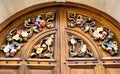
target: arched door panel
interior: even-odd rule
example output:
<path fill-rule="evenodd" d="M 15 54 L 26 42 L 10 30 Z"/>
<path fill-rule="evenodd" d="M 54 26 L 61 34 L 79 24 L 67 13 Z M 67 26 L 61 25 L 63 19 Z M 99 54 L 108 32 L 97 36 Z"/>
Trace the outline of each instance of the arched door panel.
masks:
<path fill-rule="evenodd" d="M 64 3 L 55 2 L 51 3 L 45 3 L 36 5 L 23 10 L 13 16 L 1 24 L 0 33 L 1 38 L 0 39 L 0 46 L 2 46 L 2 51 L 0 51 L 0 73 L 3 74 L 9 74 L 7 73 L 16 74 L 119 74 L 120 67 L 119 64 L 120 57 L 119 51 L 120 45 L 120 38 L 119 36 L 120 32 L 119 23 L 111 17 L 104 13 L 98 10 L 88 6 L 81 4 L 72 3 L 68 2 Z M 20 50 L 11 50 L 14 49 L 18 49 L 18 46 Z"/>

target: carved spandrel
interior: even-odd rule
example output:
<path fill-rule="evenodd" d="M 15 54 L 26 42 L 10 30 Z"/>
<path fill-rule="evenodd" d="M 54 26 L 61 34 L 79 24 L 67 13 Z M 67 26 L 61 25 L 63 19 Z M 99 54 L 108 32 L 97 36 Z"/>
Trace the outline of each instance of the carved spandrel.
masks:
<path fill-rule="evenodd" d="M 93 53 L 91 52 L 90 48 L 86 43 L 85 45 L 84 41 L 76 36 L 72 36 L 74 35 L 70 36 L 69 37 L 69 42 L 68 40 L 69 47 L 70 57 L 75 57 L 86 58 L 93 57 Z"/>
<path fill-rule="evenodd" d="M 42 41 L 41 39 L 39 43 L 33 46 L 33 50 L 30 57 L 33 58 L 53 58 L 53 54 L 54 52 L 53 48 L 54 44 L 54 38 L 55 40 L 54 34 L 53 34 L 45 38 L 42 39 Z"/>
<path fill-rule="evenodd" d="M 40 32 L 46 28 L 51 29 L 55 27 L 54 23 L 54 19 L 55 17 L 54 12 L 46 12 L 48 13 L 43 13 L 37 16 L 34 17 L 36 18 L 30 18 L 24 21 L 22 25 L 24 25 L 24 27 L 22 28 L 15 28 L 10 31 L 6 38 L 6 42 L 5 43 L 7 44 L 3 44 L 1 47 L 1 49 L 5 55 L 5 57 L 14 57 L 20 49 L 21 49 L 25 42 L 27 42 L 29 38 L 31 38 L 33 36 L 34 32 L 35 34 Z"/>
<path fill-rule="evenodd" d="M 114 39 L 114 33 L 110 30 L 112 29 L 110 29 L 105 26 L 98 26 L 95 21 L 96 20 L 94 20 L 91 18 L 87 17 L 83 17 L 83 16 L 76 13 L 72 11 L 69 11 L 68 14 L 68 18 L 67 16 L 68 20 L 68 27 L 73 28 L 78 27 L 82 29 L 85 33 L 89 33 L 89 35 L 91 35 L 95 41 L 97 41 L 102 48 L 102 49 L 106 51 L 113 56 L 116 55 L 117 55 L 118 51 L 118 47 L 117 43 Z"/>

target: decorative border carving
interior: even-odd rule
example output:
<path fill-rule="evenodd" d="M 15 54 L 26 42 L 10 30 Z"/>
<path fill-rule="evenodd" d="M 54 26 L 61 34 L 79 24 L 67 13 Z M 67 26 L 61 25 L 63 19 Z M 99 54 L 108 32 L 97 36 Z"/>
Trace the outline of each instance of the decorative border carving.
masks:
<path fill-rule="evenodd" d="M 91 18 L 88 17 L 84 18 L 83 19 L 82 15 L 79 15 L 72 11 L 69 11 L 68 14 L 68 18 L 69 22 L 68 23 L 68 27 L 73 28 L 75 28 L 77 26 L 83 29 L 85 33 L 89 33 L 93 38 L 94 40 L 99 42 L 102 44 L 100 44 L 102 48 L 103 49 L 112 55 L 112 56 L 117 55 L 118 51 L 118 47 L 117 42 L 113 40 L 114 36 L 114 33 L 111 31 L 112 30 L 104 26 L 100 27 L 98 27 L 96 26 L 96 22 Z"/>
<path fill-rule="evenodd" d="M 3 51 L 4 52 L 6 57 L 14 57 L 17 52 L 21 49 L 24 44 L 23 43 L 27 41 L 28 41 L 28 39 L 32 37 L 33 33 L 37 33 L 41 32 L 43 28 L 48 27 L 46 28 L 51 29 L 55 27 L 54 23 L 54 19 L 55 17 L 54 12 L 46 12 L 48 13 L 43 13 L 39 15 L 35 18 L 30 18 L 24 21 L 24 27 L 23 29 L 15 28 L 11 30 L 6 38 L 7 44 L 3 44 L 1 47 L 1 51 L 2 49 Z"/>

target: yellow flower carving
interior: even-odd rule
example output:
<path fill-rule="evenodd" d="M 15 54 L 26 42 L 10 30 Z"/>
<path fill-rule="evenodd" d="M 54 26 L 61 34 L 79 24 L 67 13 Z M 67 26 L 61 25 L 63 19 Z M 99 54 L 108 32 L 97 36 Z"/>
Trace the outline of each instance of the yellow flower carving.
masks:
<path fill-rule="evenodd" d="M 85 45 L 84 44 L 81 50 L 81 52 L 85 53 L 87 49 L 87 46 Z"/>
<path fill-rule="evenodd" d="M 50 37 L 46 42 L 47 45 L 50 45 L 53 41 L 52 37 L 51 39 Z"/>
<path fill-rule="evenodd" d="M 96 37 L 97 37 L 99 33 L 100 32 L 96 31 L 94 33 L 93 31 L 93 36 Z"/>
<path fill-rule="evenodd" d="M 22 35 L 21 33 L 22 37 L 27 37 L 28 35 L 29 34 L 25 31 L 22 31 Z"/>
<path fill-rule="evenodd" d="M 104 30 L 102 29 L 104 28 L 101 27 L 97 28 L 98 33 L 99 32 Z"/>
<path fill-rule="evenodd" d="M 71 41 L 71 44 L 75 44 L 76 43 L 75 39 L 72 38 L 70 41 Z"/>
<path fill-rule="evenodd" d="M 13 40 L 19 40 L 20 39 L 19 34 L 17 34 L 11 38 L 15 39 Z"/>
<path fill-rule="evenodd" d="M 44 48 L 37 48 L 36 54 L 37 53 L 38 54 L 42 53 L 43 49 Z"/>

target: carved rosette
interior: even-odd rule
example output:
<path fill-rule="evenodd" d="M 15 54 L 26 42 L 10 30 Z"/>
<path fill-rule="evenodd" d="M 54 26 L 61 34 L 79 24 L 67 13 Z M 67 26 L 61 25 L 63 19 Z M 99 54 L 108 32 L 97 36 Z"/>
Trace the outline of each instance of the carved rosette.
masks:
<path fill-rule="evenodd" d="M 6 57 L 14 57 L 17 52 L 21 49 L 24 44 L 24 42 L 28 41 L 29 37 L 30 39 L 34 33 L 38 33 L 42 31 L 43 28 L 48 27 L 46 28 L 51 29 L 55 27 L 54 22 L 54 17 L 55 19 L 54 12 L 46 12 L 48 13 L 43 13 L 37 16 L 35 17 L 37 18 L 30 18 L 26 20 L 25 19 L 23 26 L 24 24 L 24 28 L 23 29 L 15 28 L 11 30 L 6 38 L 7 44 L 3 44 L 1 47 L 1 49 L 4 53 Z"/>
<path fill-rule="evenodd" d="M 54 39 L 54 37 L 55 39 L 54 34 L 51 35 L 43 39 L 37 44 L 33 46 L 33 52 L 32 52 L 30 57 L 33 58 L 53 58 L 53 51 Z"/>
<path fill-rule="evenodd" d="M 96 26 L 96 23 L 92 18 L 86 17 L 83 18 L 82 15 L 76 14 L 75 12 L 71 11 L 69 11 L 68 14 L 68 27 L 73 28 L 78 27 L 84 30 L 85 33 L 89 33 L 93 38 L 95 41 L 99 42 L 102 48 L 103 49 L 112 55 L 112 56 L 117 55 L 118 51 L 118 47 L 117 42 L 113 40 L 114 37 L 114 33 L 110 30 L 112 29 L 110 29 L 105 26 L 99 26 L 101 27 Z"/>
<path fill-rule="evenodd" d="M 88 45 L 84 43 L 84 41 L 76 36 L 72 36 L 74 35 L 70 36 L 69 37 L 69 42 L 68 40 L 69 46 L 70 51 L 69 49 L 70 53 L 70 56 L 73 57 L 77 57 L 86 58 L 93 57 L 93 55 L 91 51 L 90 50 L 89 46 Z"/>

